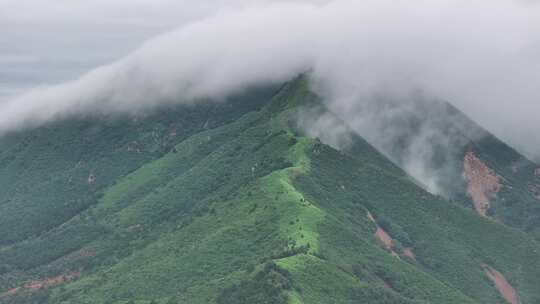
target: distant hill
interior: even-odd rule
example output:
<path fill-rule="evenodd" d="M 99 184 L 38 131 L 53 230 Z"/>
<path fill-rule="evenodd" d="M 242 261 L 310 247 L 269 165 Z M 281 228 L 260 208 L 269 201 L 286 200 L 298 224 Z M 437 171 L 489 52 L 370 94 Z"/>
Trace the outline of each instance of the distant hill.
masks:
<path fill-rule="evenodd" d="M 456 155 L 456 177 L 462 181 L 447 197 L 431 194 L 402 169 L 398 152 L 380 152 L 359 135 L 350 134 L 346 148 L 340 150 L 326 144 L 325 138 L 314 138 L 298 127 L 299 111 L 310 109 L 332 117 L 302 76 L 278 88 L 260 88 L 219 103 L 210 102 L 164 109 L 142 117 L 72 119 L 37 129 L 22 131 L 0 139 L 0 303 L 219 303 L 540 303 L 540 245 L 535 238 L 533 199 L 529 186 L 539 180 L 530 171 L 536 166 L 490 135 L 466 142 Z M 485 214 L 473 210 L 471 200 L 485 196 L 490 206 L 479 205 Z M 349 127 L 335 116 L 332 123 L 347 131 Z"/>

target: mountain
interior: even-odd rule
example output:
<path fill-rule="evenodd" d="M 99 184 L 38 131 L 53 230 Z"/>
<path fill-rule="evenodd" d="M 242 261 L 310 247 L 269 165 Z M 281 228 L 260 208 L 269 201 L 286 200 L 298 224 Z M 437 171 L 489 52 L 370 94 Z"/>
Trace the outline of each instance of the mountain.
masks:
<path fill-rule="evenodd" d="M 471 167 L 472 183 L 499 192 L 489 196 L 490 204 L 497 207 L 483 215 L 473 209 L 467 191 L 467 179 L 461 177 L 464 187 L 438 196 L 426 191 L 421 182 L 402 169 L 407 167 L 399 158 L 358 135 L 349 126 L 325 107 L 303 76 L 282 86 L 252 89 L 224 101 L 170 107 L 142 117 L 81 117 L 3 136 L 0 142 L 0 230 L 0 303 L 240 303 L 540 303 L 540 245 L 526 221 L 513 222 L 505 215 L 523 212 L 533 203 L 520 191 L 536 180 L 527 172 L 535 165 L 492 137 L 466 144 L 460 168 Z M 349 131 L 345 148 L 337 149 L 330 138 L 312 136 L 299 125 L 299 116 L 305 124 L 317 119 L 321 114 L 342 130 Z M 512 205 L 504 205 L 504 197 L 517 199 Z M 513 171 L 516 158 L 524 161 Z M 301 116 L 307 111 L 318 115 Z"/>
<path fill-rule="evenodd" d="M 477 124 L 456 108 L 447 102 L 430 100 L 417 96 L 412 99 L 395 101 L 379 99 L 368 105 L 371 125 L 368 132 L 358 132 L 399 166 L 415 177 L 420 185 L 452 201 L 458 202 L 473 209 L 482 216 L 487 216 L 515 228 L 528 232 L 538 239 L 540 235 L 540 166 L 525 157 Z"/>

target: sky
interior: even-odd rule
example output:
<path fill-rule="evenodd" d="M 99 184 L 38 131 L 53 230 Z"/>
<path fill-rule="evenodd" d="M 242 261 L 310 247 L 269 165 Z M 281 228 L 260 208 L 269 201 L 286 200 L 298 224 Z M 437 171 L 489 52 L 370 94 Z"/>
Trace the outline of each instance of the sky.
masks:
<path fill-rule="evenodd" d="M 236 0 L 116 0 L 112 1 L 102 0 L 87 1 L 83 0 L 0 0 L 0 101 L 36 86 L 56 84 L 73 79 L 98 66 L 109 63 L 121 58 L 137 48 L 146 40 L 194 21 L 210 17 L 223 10 L 237 9 L 262 3 L 280 1 Z M 322 1 L 310 1 L 316 3 Z"/>
<path fill-rule="evenodd" d="M 65 116 L 109 112 L 144 111 L 164 102 L 190 102 L 202 98 L 223 96 L 261 83 L 286 81 L 299 73 L 311 71 L 319 91 L 333 107 L 346 110 L 381 91 L 397 96 L 420 90 L 434 98 L 448 100 L 495 134 L 531 156 L 540 158 L 540 103 L 538 91 L 540 79 L 540 7 L 535 0 L 329 0 L 325 1 L 233 0 L 118 0 L 114 1 L 50 0 L 0 0 L 0 134 L 23 127 L 36 126 Z"/>
<path fill-rule="evenodd" d="M 206 0 L 193 1 L 179 0 L 175 1 L 163 0 L 142 1 L 138 0 L 127 1 L 123 0 L 108 1 L 100 0 L 91 1 L 77 0 L 68 1 L 62 0 L 0 0 L 0 101 L 20 92 L 36 86 L 56 84 L 73 79 L 98 66 L 109 63 L 126 55 L 135 49 L 147 39 L 195 20 L 209 16 L 219 10 L 214 1 Z"/>

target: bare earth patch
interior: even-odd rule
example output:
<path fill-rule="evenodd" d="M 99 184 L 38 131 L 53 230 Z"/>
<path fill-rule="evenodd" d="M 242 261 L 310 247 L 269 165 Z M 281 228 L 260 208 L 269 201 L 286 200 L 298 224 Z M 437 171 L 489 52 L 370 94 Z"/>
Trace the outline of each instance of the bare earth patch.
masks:
<path fill-rule="evenodd" d="M 17 288 L 13 288 L 5 292 L 0 294 L 0 299 L 8 296 L 14 295 L 20 291 L 21 289 L 21 287 L 15 287 Z"/>
<path fill-rule="evenodd" d="M 393 250 L 394 244 L 393 245 L 393 240 L 389 234 L 383 229 L 376 224 L 376 222 L 374 218 L 370 212 L 368 212 L 367 215 L 368 219 L 377 225 L 377 229 L 374 235 L 380 242 L 383 246 L 385 248 L 390 251 L 391 255 L 395 256 L 395 257 L 399 258 L 399 255 Z"/>
<path fill-rule="evenodd" d="M 540 168 L 537 168 L 535 171 L 535 176 L 540 177 Z"/>
<path fill-rule="evenodd" d="M 413 260 L 416 261 L 416 257 L 412 249 L 413 248 L 406 247 L 408 248 L 404 248 L 403 253 L 406 257 L 408 257 Z"/>
<path fill-rule="evenodd" d="M 377 227 L 377 229 L 375 233 L 375 235 L 380 242 L 384 245 L 384 247 L 388 249 L 388 250 L 392 250 L 393 246 L 393 240 L 388 234 L 386 231 L 379 227 Z"/>
<path fill-rule="evenodd" d="M 482 266 L 485 272 L 488 277 L 495 285 L 495 286 L 501 295 L 508 303 L 513 304 L 520 304 L 519 298 L 517 292 L 509 282 L 505 278 L 502 274 L 493 268 L 487 265 L 483 264 Z"/>
<path fill-rule="evenodd" d="M 72 272 L 54 277 L 50 277 L 42 279 L 37 281 L 33 281 L 25 284 L 19 287 L 13 288 L 5 292 L 0 294 L 0 298 L 1 298 L 17 294 L 17 293 L 27 291 L 32 291 L 44 288 L 48 288 L 57 285 L 73 280 L 79 277 L 82 273 L 78 272 Z"/>
<path fill-rule="evenodd" d="M 493 170 L 488 167 L 475 155 L 473 151 L 470 151 L 466 153 L 464 160 L 464 176 L 468 183 L 468 187 L 467 192 L 472 199 L 475 208 L 478 213 L 485 217 L 490 206 L 490 199 L 494 197 L 502 188 L 501 179 Z"/>

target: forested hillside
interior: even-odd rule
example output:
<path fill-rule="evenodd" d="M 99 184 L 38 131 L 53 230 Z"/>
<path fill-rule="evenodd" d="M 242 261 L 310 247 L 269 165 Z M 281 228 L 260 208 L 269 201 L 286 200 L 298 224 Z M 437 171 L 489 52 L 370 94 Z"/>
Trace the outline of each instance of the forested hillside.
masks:
<path fill-rule="evenodd" d="M 306 303 L 512 303 L 540 303 L 540 248 L 532 219 L 539 216 L 525 187 L 540 180 L 529 172 L 536 165 L 525 160 L 512 170 L 521 156 L 497 140 L 486 136 L 463 149 L 461 168 L 469 166 L 496 185 L 486 188 L 484 179 L 477 181 L 483 191 L 458 194 L 449 198 L 428 193 L 410 175 L 358 135 L 350 134 L 350 144 L 339 150 L 320 139 L 309 137 L 297 122 L 299 112 L 311 107 L 331 115 L 311 89 L 307 77 L 300 77 L 278 88 L 252 90 L 226 101 L 167 108 L 147 116 L 75 118 L 32 130 L 26 130 L 0 138 L 0 294 L 0 303 L 113 303 L 117 304 L 184 303 Z M 483 215 L 472 204 L 477 193 L 497 197 Z M 465 188 L 471 184 L 472 176 L 460 177 Z M 528 221 L 513 218 L 526 212 Z"/>

